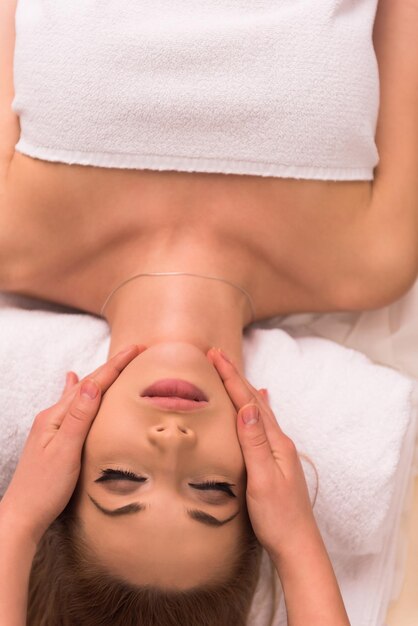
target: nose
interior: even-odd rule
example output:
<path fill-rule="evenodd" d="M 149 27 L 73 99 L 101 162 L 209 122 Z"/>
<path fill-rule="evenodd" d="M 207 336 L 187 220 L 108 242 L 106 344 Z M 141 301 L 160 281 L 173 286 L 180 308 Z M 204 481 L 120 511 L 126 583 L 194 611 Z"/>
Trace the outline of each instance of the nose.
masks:
<path fill-rule="evenodd" d="M 176 418 L 171 418 L 171 419 L 157 424 L 150 427 L 147 432 L 149 441 L 153 444 L 161 448 L 173 448 L 177 447 L 182 448 L 195 446 L 196 436 L 194 431 Z"/>

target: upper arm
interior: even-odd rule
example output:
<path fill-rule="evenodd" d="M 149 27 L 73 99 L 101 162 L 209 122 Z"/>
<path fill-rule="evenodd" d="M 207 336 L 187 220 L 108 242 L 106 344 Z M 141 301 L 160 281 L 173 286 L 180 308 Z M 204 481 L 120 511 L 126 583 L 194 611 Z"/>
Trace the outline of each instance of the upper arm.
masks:
<path fill-rule="evenodd" d="M 3 178 L 14 153 L 14 148 L 20 136 L 20 130 L 19 119 L 11 107 L 14 96 L 13 69 L 13 65 L 15 41 L 15 15 L 18 0 L 0 0 L 0 174 Z"/>
<path fill-rule="evenodd" d="M 375 172 L 373 188 L 373 195 L 378 202 L 393 202 L 403 206 L 414 201 L 416 213 L 418 204 L 418 0 L 379 0 L 373 35 L 373 39 L 379 67 L 380 87 L 380 105 L 376 136 L 376 141 L 380 160 Z"/>
<path fill-rule="evenodd" d="M 391 300 L 398 298 L 414 284 L 418 274 L 418 0 L 379 0 L 373 35 L 373 39 L 379 67 L 380 87 L 380 103 L 376 139 L 380 160 L 375 172 L 372 188 L 372 198 L 365 218 L 369 240 L 366 254 L 374 259 L 376 289 L 384 289 L 393 296 Z"/>

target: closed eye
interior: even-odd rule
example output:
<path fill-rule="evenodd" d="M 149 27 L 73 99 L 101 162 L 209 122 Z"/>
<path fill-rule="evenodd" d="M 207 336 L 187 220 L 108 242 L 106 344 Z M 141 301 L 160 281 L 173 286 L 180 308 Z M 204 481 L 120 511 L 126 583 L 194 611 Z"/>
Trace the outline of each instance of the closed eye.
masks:
<path fill-rule="evenodd" d="M 145 482 L 146 478 L 137 475 L 127 470 L 117 469 L 108 468 L 108 469 L 101 470 L 101 476 L 93 482 L 100 483 L 110 481 L 121 480 L 136 482 Z"/>
<path fill-rule="evenodd" d="M 189 483 L 191 487 L 201 490 L 214 490 L 221 491 L 225 493 L 232 498 L 237 496 L 231 491 L 230 487 L 235 485 L 225 482 L 221 482 L 209 481 L 203 483 L 197 484 L 193 484 Z"/>
<path fill-rule="evenodd" d="M 109 481 L 121 481 L 144 482 L 148 479 L 144 477 L 139 476 L 128 470 L 108 468 L 108 469 L 101 470 L 101 476 L 93 482 L 102 483 Z M 231 497 L 237 497 L 230 488 L 235 485 L 225 482 L 207 481 L 202 483 L 196 484 L 189 483 L 189 485 L 195 489 L 207 491 L 205 490 L 221 491 Z"/>

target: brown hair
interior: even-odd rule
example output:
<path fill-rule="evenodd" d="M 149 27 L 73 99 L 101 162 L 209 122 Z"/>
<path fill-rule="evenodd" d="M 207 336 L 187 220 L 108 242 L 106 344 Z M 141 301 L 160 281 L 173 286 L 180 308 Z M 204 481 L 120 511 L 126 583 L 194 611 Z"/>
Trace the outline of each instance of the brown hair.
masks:
<path fill-rule="evenodd" d="M 258 580 L 262 550 L 247 516 L 244 530 L 241 536 L 228 579 L 186 590 L 165 590 L 148 585 L 136 586 L 113 575 L 99 566 L 81 532 L 80 524 L 69 506 L 46 532 L 38 548 L 30 574 L 27 626 L 245 626 Z"/>

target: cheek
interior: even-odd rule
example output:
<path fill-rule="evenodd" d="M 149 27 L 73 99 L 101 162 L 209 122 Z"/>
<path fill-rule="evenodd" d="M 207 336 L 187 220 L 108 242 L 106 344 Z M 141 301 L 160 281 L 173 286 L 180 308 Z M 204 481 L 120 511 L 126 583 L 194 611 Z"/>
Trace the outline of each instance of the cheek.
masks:
<path fill-rule="evenodd" d="M 84 447 L 84 454 L 85 458 L 92 462 L 93 462 L 99 458 L 104 459 L 117 450 L 122 447 L 122 442 L 126 435 L 124 437 L 120 428 L 102 421 L 102 422 L 93 423 L 85 442 Z"/>
<path fill-rule="evenodd" d="M 99 411 L 93 423 L 86 439 L 86 444 L 87 448 L 93 448 L 105 446 L 111 444 L 115 444 L 125 440 L 131 440 L 135 432 L 133 429 L 138 425 L 137 421 L 130 417 L 130 413 L 124 408 L 120 407 L 116 410 L 111 407 L 103 407 L 102 405 L 101 409 L 107 408 Z"/>
<path fill-rule="evenodd" d="M 104 439 L 106 439 L 106 430 L 101 423 L 95 421 L 92 425 L 85 441 L 85 445 L 84 446 L 86 454 L 90 455 L 96 448 L 98 446 L 102 445 Z"/>
<path fill-rule="evenodd" d="M 205 452 L 214 460 L 226 462 L 236 471 L 244 467 L 244 459 L 237 435 L 234 420 L 227 423 L 219 424 L 208 430 L 206 434 L 204 444 Z"/>

